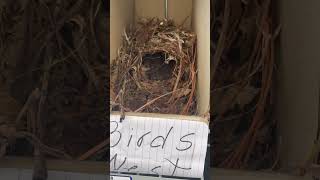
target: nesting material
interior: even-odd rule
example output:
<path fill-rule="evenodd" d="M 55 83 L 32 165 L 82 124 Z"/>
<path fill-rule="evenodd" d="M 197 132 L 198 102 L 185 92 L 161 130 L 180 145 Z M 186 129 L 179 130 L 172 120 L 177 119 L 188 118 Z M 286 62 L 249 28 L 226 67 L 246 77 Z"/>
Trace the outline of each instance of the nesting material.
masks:
<path fill-rule="evenodd" d="M 107 84 L 109 78 L 108 57 L 108 12 L 104 3 L 98 0 L 86 1 L 82 0 L 60 1 L 30 1 L 19 0 L 15 1 L 1 1 L 0 6 L 0 156 L 24 156 L 33 157 L 39 154 L 38 150 L 47 158 L 70 159 L 84 160 L 88 159 L 105 161 L 106 147 L 97 149 L 105 139 L 109 121 L 105 118 L 107 113 L 105 101 L 108 89 Z M 102 148 L 103 152 L 97 152 Z M 96 151 L 92 151 L 95 147 Z"/>
<path fill-rule="evenodd" d="M 213 11 L 211 11 L 212 36 L 211 49 L 211 96 L 212 112 L 210 129 L 215 131 L 211 133 L 212 155 L 211 164 L 217 167 L 228 168 L 243 168 L 256 170 L 258 169 L 275 168 L 277 164 L 276 129 L 276 122 L 272 117 L 273 98 L 274 90 L 273 85 L 275 61 L 275 43 L 279 30 L 278 25 L 274 22 L 272 6 L 277 1 L 269 0 L 262 1 L 258 0 L 247 1 L 233 0 L 212 0 L 211 3 Z"/>
<path fill-rule="evenodd" d="M 165 20 L 153 18 L 154 19 L 142 19 L 135 26 L 128 29 L 124 32 L 122 45 L 119 50 L 117 58 L 113 61 L 111 73 L 111 110 L 118 111 L 145 112 L 154 113 L 177 114 L 191 115 L 196 113 L 196 101 L 195 97 L 196 87 L 196 35 L 180 26 L 176 26 L 172 20 Z"/>

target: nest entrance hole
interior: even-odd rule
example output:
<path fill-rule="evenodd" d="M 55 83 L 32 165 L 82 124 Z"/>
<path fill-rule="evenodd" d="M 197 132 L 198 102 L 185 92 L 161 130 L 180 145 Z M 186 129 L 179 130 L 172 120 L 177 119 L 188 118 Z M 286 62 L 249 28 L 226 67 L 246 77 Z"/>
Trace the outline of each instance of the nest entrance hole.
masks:
<path fill-rule="evenodd" d="M 145 54 L 142 58 L 142 69 L 148 80 L 170 80 L 168 79 L 172 78 L 173 72 L 175 68 L 176 64 L 176 62 L 172 60 L 167 61 L 166 59 L 168 55 L 167 55 L 163 52 L 158 52 L 156 53 L 151 53 Z"/>

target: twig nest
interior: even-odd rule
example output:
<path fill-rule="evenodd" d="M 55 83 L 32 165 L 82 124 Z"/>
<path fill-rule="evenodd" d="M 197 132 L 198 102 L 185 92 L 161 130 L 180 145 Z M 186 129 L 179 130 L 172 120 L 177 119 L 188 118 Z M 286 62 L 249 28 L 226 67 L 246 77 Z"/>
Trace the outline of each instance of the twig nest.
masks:
<path fill-rule="evenodd" d="M 111 76 L 111 89 L 113 95 L 111 100 L 112 104 L 120 104 L 111 110 L 119 110 L 119 106 L 132 111 L 178 114 L 195 114 L 195 99 L 196 67 L 196 36 L 194 33 L 181 28 L 180 26 L 176 26 L 172 20 L 165 20 L 155 18 L 151 19 L 142 19 L 134 26 L 124 32 L 123 43 L 118 52 L 118 57 L 113 62 Z"/>

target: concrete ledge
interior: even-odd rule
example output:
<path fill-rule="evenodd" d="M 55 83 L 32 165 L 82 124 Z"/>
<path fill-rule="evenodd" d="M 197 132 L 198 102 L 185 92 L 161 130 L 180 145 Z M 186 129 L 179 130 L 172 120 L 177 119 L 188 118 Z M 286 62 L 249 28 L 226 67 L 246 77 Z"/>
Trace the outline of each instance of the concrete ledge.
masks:
<path fill-rule="evenodd" d="M 75 173 L 56 171 L 49 171 L 48 174 L 48 179 L 46 180 L 106 180 L 106 175 L 100 174 L 93 174 L 79 173 Z M 32 180 L 32 170 L 28 169 L 24 169 L 4 168 L 0 168 L 0 178 L 4 180 Z"/>
<path fill-rule="evenodd" d="M 249 171 L 231 170 L 218 169 L 214 169 L 210 172 L 212 178 L 210 179 L 225 180 L 312 180 L 312 178 L 311 176 L 307 176 L 303 177 L 290 175 L 286 174 L 267 172 L 253 172 Z"/>
<path fill-rule="evenodd" d="M 74 172 L 81 173 L 102 174 L 106 174 L 109 169 L 108 163 L 107 162 L 85 161 L 76 161 L 70 160 L 72 161 L 60 160 L 47 160 L 47 168 L 48 170 L 57 171 Z M 2 157 L 4 158 L 0 158 L 0 168 L 8 168 L 27 169 L 32 169 L 33 167 L 33 160 L 32 158 L 22 157 Z"/>

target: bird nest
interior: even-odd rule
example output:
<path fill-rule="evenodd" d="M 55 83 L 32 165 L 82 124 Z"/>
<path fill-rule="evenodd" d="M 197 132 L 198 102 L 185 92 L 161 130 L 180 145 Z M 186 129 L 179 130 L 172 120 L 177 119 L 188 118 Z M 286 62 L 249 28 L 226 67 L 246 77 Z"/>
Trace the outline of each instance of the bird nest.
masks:
<path fill-rule="evenodd" d="M 113 62 L 111 69 L 111 111 L 146 112 L 172 114 L 181 114 L 190 115 L 195 114 L 196 106 L 195 94 L 196 88 L 196 35 L 180 26 L 176 26 L 172 20 L 165 20 L 155 18 L 151 19 L 141 19 L 133 28 L 133 26 L 124 32 L 122 45 L 119 50 L 117 58 Z"/>

